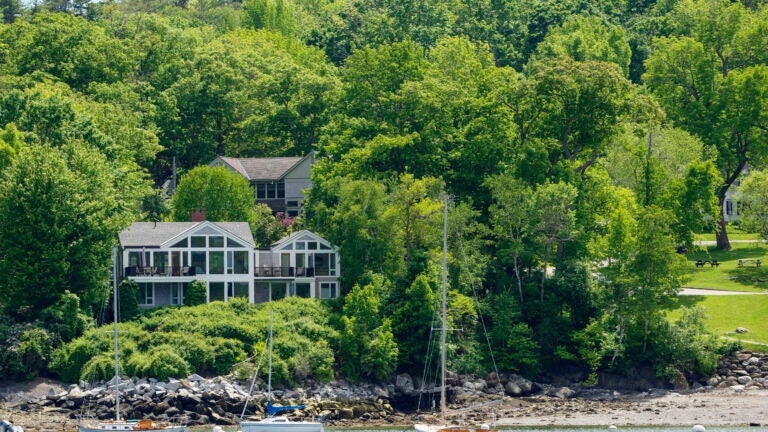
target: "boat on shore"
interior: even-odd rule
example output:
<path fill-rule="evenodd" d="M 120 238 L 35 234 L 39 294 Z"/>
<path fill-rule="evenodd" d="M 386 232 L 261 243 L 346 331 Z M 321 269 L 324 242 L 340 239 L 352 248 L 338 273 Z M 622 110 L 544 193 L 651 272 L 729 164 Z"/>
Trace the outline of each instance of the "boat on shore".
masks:
<path fill-rule="evenodd" d="M 443 224 L 443 245 L 442 268 L 441 276 L 442 280 L 441 287 L 441 312 L 440 343 L 440 404 L 441 422 L 438 424 L 414 424 L 414 428 L 415 432 L 498 432 L 498 430 L 492 429 L 488 424 L 483 424 L 478 427 L 461 425 L 450 425 L 446 420 L 448 415 L 447 404 L 446 365 L 447 313 L 447 221 L 448 198 L 447 196 L 444 203 Z M 482 405 L 496 404 L 502 402 L 500 400 Z"/>
<path fill-rule="evenodd" d="M 254 421 L 242 420 L 248 402 L 246 402 L 239 424 L 241 432 L 324 432 L 323 422 L 314 421 L 295 421 L 286 416 L 277 414 L 287 411 L 304 409 L 305 405 L 285 406 L 276 406 L 271 403 L 272 395 L 271 379 L 272 373 L 273 328 L 274 316 L 274 311 L 271 311 L 270 320 L 269 345 L 269 360 L 268 373 L 266 418 Z"/>
<path fill-rule="evenodd" d="M 189 432 L 189 427 L 185 426 L 167 424 L 150 419 L 125 420 L 121 418 L 120 409 L 120 386 L 118 336 L 118 297 L 117 274 L 117 249 L 113 247 L 113 316 L 114 320 L 113 333 L 113 337 L 115 357 L 115 375 L 113 379 L 115 390 L 115 417 L 111 420 L 99 420 L 83 417 L 78 422 L 78 432 L 130 431 L 153 432 Z"/>

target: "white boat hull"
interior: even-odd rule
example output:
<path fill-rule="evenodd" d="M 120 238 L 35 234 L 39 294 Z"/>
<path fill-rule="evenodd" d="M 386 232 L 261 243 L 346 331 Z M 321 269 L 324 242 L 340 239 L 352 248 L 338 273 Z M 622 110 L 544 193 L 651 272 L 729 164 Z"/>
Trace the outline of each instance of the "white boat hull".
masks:
<path fill-rule="evenodd" d="M 189 427 L 185 426 L 166 426 L 158 425 L 153 422 L 121 421 L 101 421 L 103 422 L 85 423 L 78 425 L 78 432 L 100 432 L 113 431 L 117 432 L 121 431 L 140 432 L 189 432 Z"/>
<path fill-rule="evenodd" d="M 272 417 L 259 421 L 244 421 L 240 422 L 240 428 L 242 432 L 324 432 L 323 423 L 318 422 L 300 421 L 290 421 L 287 417 Z"/>

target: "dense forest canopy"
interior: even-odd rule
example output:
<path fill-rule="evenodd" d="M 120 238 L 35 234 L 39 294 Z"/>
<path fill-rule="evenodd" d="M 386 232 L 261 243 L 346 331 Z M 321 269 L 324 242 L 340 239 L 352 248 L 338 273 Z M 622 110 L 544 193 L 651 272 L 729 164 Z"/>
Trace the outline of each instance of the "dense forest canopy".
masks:
<path fill-rule="evenodd" d="M 701 331 L 701 311 L 687 312 L 679 323 L 666 322 L 660 309 L 682 286 L 685 262 L 675 247 L 693 248 L 693 233 L 715 229 L 721 249 L 730 247 L 722 211 L 726 194 L 748 169 L 761 170 L 768 160 L 768 8 L 763 1 L 693 0 L 450 0 L 314 0 L 38 1 L 2 0 L 3 22 L 0 26 L 0 273 L 1 338 L 21 350 L 0 359 L 0 371 L 16 377 L 52 372 L 76 380 L 83 365 L 67 357 L 85 343 L 105 303 L 102 287 L 109 284 L 110 251 L 118 232 L 136 220 L 187 220 L 186 209 L 208 204 L 213 218 L 247 220 L 258 242 L 269 243 L 287 230 L 308 227 L 340 247 L 344 300 L 317 314 L 327 344 L 310 349 L 334 360 L 316 375 L 327 380 L 331 366 L 350 379 L 380 379 L 390 372 L 419 370 L 439 284 L 443 201 L 449 196 L 449 284 L 452 327 L 471 330 L 450 336 L 455 371 L 475 372 L 497 367 L 535 377 L 555 366 L 580 366 L 593 383 L 599 370 L 627 371 L 652 359 L 658 375 L 670 378 L 712 371 L 714 355 L 727 348 Z M 317 151 L 310 195 L 299 218 L 277 219 L 262 207 L 252 208 L 244 181 L 204 167 L 218 155 L 234 157 L 298 156 Z M 255 351 L 254 341 L 228 335 L 216 340 L 232 354 L 220 364 L 195 365 L 174 356 L 176 371 L 221 372 Z M 163 188 L 176 166 L 181 181 L 172 200 Z M 226 203 L 200 185 L 215 183 L 228 189 Z M 498 353 L 494 360 L 485 355 L 483 328 Z M 162 312 L 144 318 L 149 331 Z M 234 304 L 235 312 L 251 306 Z"/>

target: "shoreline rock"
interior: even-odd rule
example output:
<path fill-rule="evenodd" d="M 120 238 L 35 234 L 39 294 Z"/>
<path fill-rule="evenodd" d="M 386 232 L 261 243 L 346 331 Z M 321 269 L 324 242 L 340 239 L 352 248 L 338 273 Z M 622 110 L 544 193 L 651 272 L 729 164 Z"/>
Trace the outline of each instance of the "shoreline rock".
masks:
<path fill-rule="evenodd" d="M 744 351 L 721 360 L 716 375 L 703 382 L 678 390 L 660 389 L 632 390 L 583 387 L 577 384 L 561 385 L 535 383 L 513 374 L 490 374 L 485 377 L 449 375 L 451 408 L 475 405 L 504 398 L 503 404 L 465 413 L 465 422 L 481 424 L 492 418 L 505 425 L 590 424 L 619 424 L 626 413 L 633 413 L 625 423 L 641 425 L 640 420 L 651 422 L 656 417 L 663 418 L 672 410 L 681 407 L 687 412 L 695 412 L 697 407 L 690 401 L 707 399 L 701 415 L 708 415 L 706 406 L 725 398 L 750 398 L 768 394 L 764 389 L 768 372 L 768 355 Z M 249 382 L 223 377 L 205 378 L 198 375 L 161 382 L 151 379 L 125 379 L 92 385 L 84 382 L 68 386 L 54 381 L 38 380 L 37 384 L 24 390 L 24 383 L 0 383 L 0 418 L 23 419 L 22 425 L 27 432 L 39 430 L 75 430 L 77 416 L 87 414 L 104 420 L 114 415 L 114 389 L 117 384 L 121 391 L 121 410 L 126 418 L 148 417 L 157 420 L 183 419 L 189 426 L 235 426 L 247 400 L 248 414 L 254 418 L 263 418 L 267 395 L 264 390 L 258 390 L 248 397 Z M 436 405 L 439 388 L 432 387 L 432 398 L 422 398 L 421 411 L 417 411 L 421 384 L 405 373 L 393 377 L 389 382 L 353 384 L 341 380 L 330 383 L 305 382 L 300 388 L 273 390 L 273 403 L 285 405 L 305 404 L 307 409 L 290 413 L 296 419 L 324 418 L 330 427 L 378 426 L 403 426 L 418 421 L 437 421 Z M 762 397 L 757 409 L 763 410 L 758 418 L 767 419 L 768 397 Z M 745 412 L 738 423 L 731 419 L 725 424 L 748 424 L 757 421 Z M 742 413 L 746 408 L 742 405 L 727 409 Z"/>

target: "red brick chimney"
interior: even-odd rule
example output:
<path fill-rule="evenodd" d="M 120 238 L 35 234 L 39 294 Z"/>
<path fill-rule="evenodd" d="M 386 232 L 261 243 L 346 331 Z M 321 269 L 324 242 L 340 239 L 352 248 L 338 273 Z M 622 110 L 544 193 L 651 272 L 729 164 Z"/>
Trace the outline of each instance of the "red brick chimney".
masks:
<path fill-rule="evenodd" d="M 206 220 L 206 210 L 203 208 L 199 209 L 191 209 L 190 212 L 190 217 L 192 222 L 201 222 Z"/>

